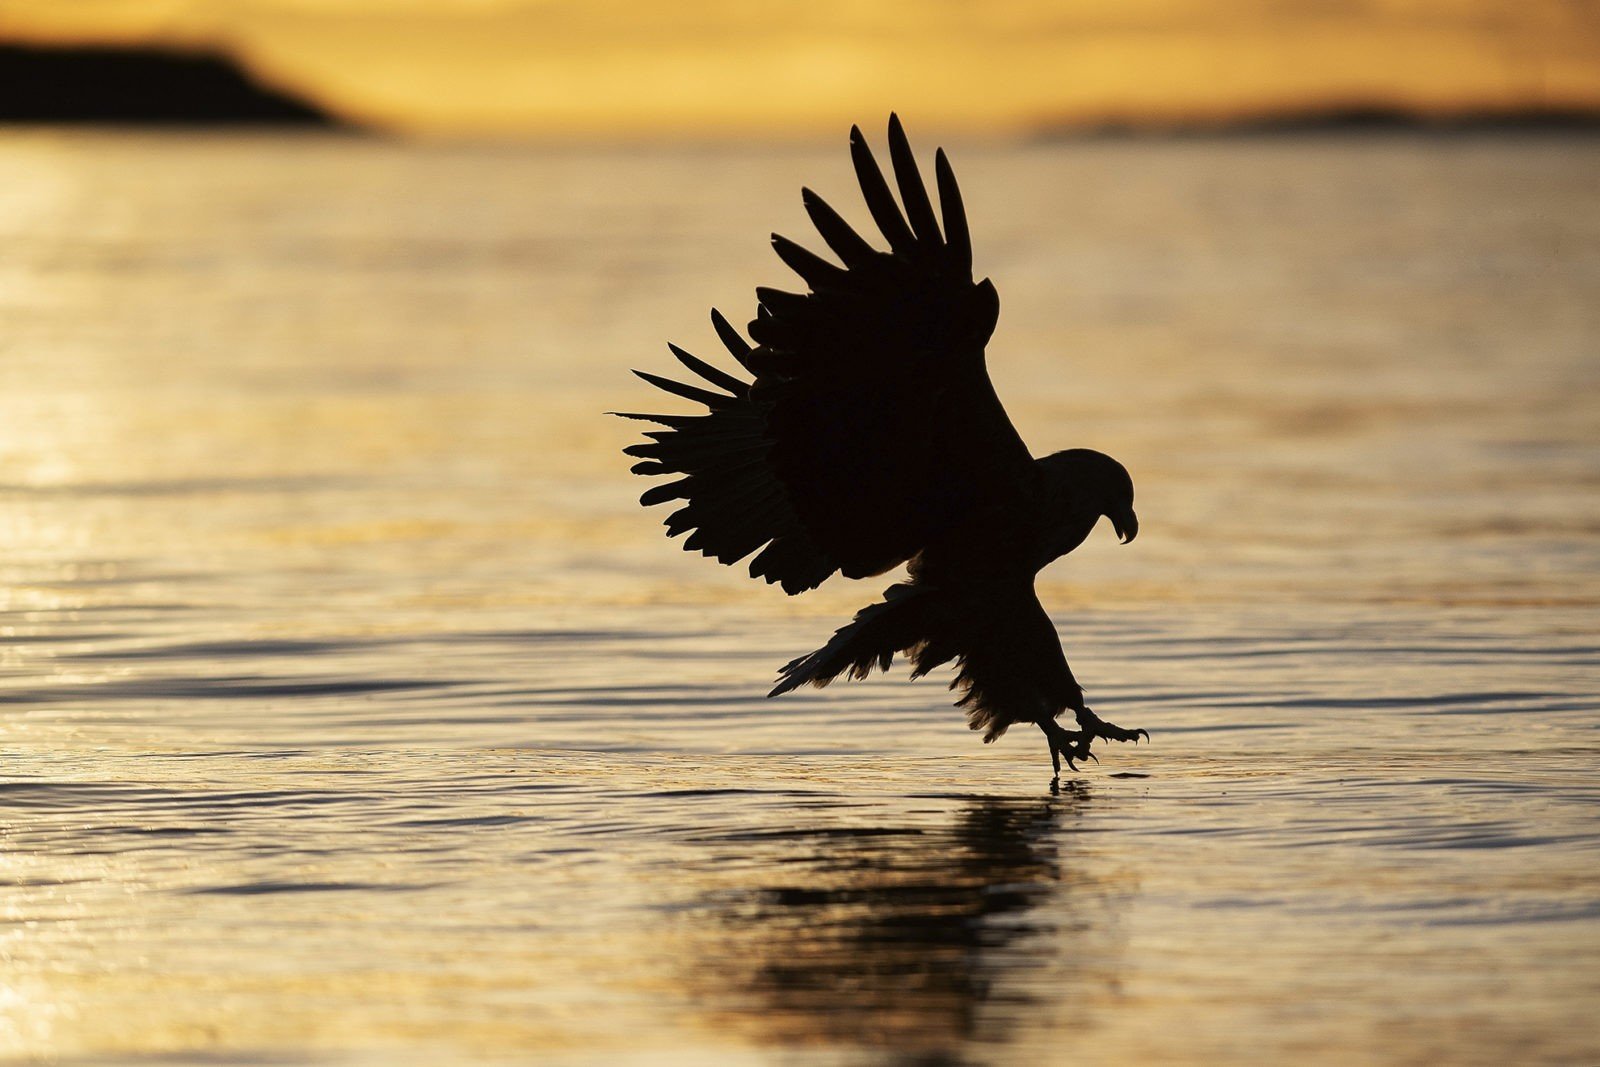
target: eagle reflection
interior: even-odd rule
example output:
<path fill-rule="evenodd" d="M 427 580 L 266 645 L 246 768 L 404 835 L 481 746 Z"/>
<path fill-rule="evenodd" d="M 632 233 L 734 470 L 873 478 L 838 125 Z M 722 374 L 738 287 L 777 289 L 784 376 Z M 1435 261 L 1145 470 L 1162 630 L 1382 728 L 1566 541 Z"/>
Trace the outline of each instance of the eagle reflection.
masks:
<path fill-rule="evenodd" d="M 956 1061 L 965 1042 L 1014 1042 L 1038 1031 L 1063 1028 L 1085 1029 L 1084 1006 L 1114 982 L 1118 930 L 1113 886 L 1090 879 L 1071 860 L 1078 837 L 1068 832 L 1089 796 L 1075 781 L 1061 795 L 1046 799 L 970 798 L 947 824 L 900 829 L 799 828 L 764 840 L 760 862 L 749 865 L 771 884 L 721 890 L 709 902 L 718 930 L 694 961 L 690 991 L 717 1029 L 738 1031 L 757 1043 L 786 1046 L 835 1045 L 889 1049 L 933 1063 Z"/>

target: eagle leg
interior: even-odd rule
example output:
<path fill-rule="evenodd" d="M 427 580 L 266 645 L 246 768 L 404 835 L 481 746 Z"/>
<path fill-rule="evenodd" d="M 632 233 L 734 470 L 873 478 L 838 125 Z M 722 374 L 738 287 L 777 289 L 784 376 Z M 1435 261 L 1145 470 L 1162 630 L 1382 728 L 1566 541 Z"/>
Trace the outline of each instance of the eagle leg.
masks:
<path fill-rule="evenodd" d="M 1070 769 L 1076 773 L 1078 769 L 1074 761 L 1086 759 L 1098 761 L 1089 749 L 1091 737 L 1088 733 L 1069 731 L 1060 726 L 1053 718 L 1037 723 L 1045 734 L 1050 748 L 1054 774 L 1051 787 L 1056 788 L 1059 782 L 1061 760 L 1064 755 Z"/>
<path fill-rule="evenodd" d="M 1122 742 L 1132 741 L 1136 743 L 1141 736 L 1148 742 L 1150 738 L 1148 731 L 1143 729 L 1126 729 L 1104 721 L 1087 707 L 1081 707 L 1076 713 L 1078 722 L 1086 739 L 1101 738 Z M 1084 750 L 1087 751 L 1087 739 Z"/>

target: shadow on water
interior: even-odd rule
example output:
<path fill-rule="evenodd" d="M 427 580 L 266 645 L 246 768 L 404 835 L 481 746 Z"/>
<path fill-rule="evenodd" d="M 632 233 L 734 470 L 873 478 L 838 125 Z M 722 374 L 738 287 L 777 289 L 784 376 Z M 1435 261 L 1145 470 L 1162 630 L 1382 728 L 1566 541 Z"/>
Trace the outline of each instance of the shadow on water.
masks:
<path fill-rule="evenodd" d="M 795 829 L 759 857 L 760 884 L 720 890 L 706 900 L 717 932 L 688 979 L 691 995 L 708 1011 L 710 1025 L 767 1046 L 892 1050 L 909 1063 L 961 1063 L 974 1045 L 988 1049 L 1017 1040 L 1032 1029 L 1055 1030 L 1070 1000 L 1081 1005 L 1114 984 L 1121 941 L 1114 905 L 1116 888 L 1087 877 L 1075 857 L 1085 840 L 1074 829 L 1091 797 L 1088 788 L 1074 780 L 1057 796 L 1042 798 L 975 797 L 966 799 L 951 822 L 933 826 L 863 830 Z"/>

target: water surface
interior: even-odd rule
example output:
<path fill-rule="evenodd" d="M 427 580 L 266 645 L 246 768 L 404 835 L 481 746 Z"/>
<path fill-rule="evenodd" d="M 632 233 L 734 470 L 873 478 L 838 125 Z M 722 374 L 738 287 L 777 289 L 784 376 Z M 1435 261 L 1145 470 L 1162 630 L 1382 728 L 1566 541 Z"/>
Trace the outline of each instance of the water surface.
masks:
<path fill-rule="evenodd" d="M 710 304 L 747 319 L 753 285 L 785 281 L 764 235 L 806 232 L 796 187 L 809 182 L 859 220 L 841 145 L 695 149 L 420 146 L 350 138 L 10 133 L 0 136 L 0 609 L 3 721 L 0 1051 L 19 1062 L 1196 1062 L 1571 1063 L 1600 1059 L 1600 861 L 1595 608 L 1599 606 L 1600 144 L 1586 139 L 1352 137 L 950 146 L 967 192 L 980 265 L 1002 292 L 993 377 L 1035 451 L 1083 444 L 1117 454 L 1136 474 L 1143 533 L 1125 549 L 1106 530 L 1044 574 L 1041 590 L 1094 705 L 1155 744 L 1117 747 L 1052 796 L 1043 739 L 1021 731 L 981 746 L 936 680 L 889 679 L 764 701 L 775 667 L 816 645 L 887 578 L 788 599 L 665 542 L 619 452 L 634 430 L 598 413 L 651 403 L 627 366 L 666 366 L 665 339 L 711 355 Z"/>

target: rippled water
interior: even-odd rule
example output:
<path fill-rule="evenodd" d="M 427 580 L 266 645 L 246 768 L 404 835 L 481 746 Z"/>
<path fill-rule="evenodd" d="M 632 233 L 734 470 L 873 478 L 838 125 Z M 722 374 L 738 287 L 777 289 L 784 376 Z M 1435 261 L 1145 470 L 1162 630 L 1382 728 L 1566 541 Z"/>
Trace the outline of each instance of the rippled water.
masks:
<path fill-rule="evenodd" d="M 416 146 L 360 139 L 9 133 L 0 136 L 0 655 L 4 726 L 0 1051 L 20 1061 L 396 1062 L 1584 1062 L 1600 1059 L 1600 786 L 1596 782 L 1600 582 L 1600 142 L 1585 139 L 1348 137 L 956 146 L 981 262 L 1003 294 L 993 375 L 1035 451 L 1093 445 L 1125 459 L 1138 480 L 1142 536 L 1124 549 L 1106 531 L 1045 574 L 1042 592 L 1097 709 L 1155 742 L 1115 748 L 1052 797 L 1043 739 L 1023 732 L 980 746 L 935 680 L 886 679 L 765 702 L 775 667 L 814 646 L 885 580 L 788 599 L 666 543 L 617 452 L 633 431 L 597 413 L 646 402 L 627 366 L 664 365 L 667 337 L 710 354 L 709 304 L 747 318 L 752 285 L 783 280 L 764 235 L 804 232 L 799 183 L 852 204 L 843 146 L 671 149 Z"/>

